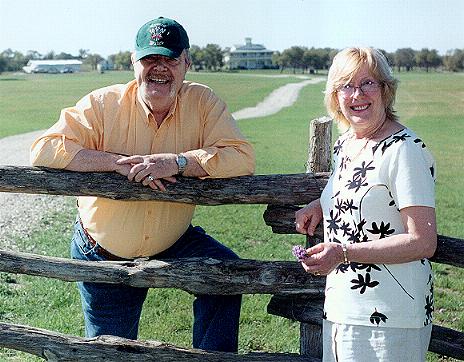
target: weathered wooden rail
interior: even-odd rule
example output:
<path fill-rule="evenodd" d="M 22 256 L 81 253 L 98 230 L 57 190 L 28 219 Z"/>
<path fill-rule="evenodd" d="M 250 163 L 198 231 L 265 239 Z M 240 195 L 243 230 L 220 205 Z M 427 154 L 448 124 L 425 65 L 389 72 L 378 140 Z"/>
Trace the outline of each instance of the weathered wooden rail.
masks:
<path fill-rule="evenodd" d="M 110 361 L 143 362 L 147 361 L 160 362 L 164 361 L 215 362 L 235 362 L 239 361 L 254 362 L 316 362 L 320 359 L 300 356 L 296 354 L 251 353 L 238 356 L 237 354 L 220 352 L 208 352 L 200 350 L 180 348 L 169 344 L 152 341 L 134 341 L 112 336 L 101 336 L 90 339 L 56 333 L 41 329 L 10 324 L 0 323 L 0 346 L 22 351 L 32 354 L 50 361 Z"/>
<path fill-rule="evenodd" d="M 277 293 L 290 294 L 302 294 L 315 295 L 321 297 L 324 293 L 324 280 L 304 272 L 298 263 L 282 261 L 230 260 L 219 260 L 207 258 L 193 258 L 162 260 L 142 260 L 115 262 L 96 262 L 76 260 L 0 250 L 0 271 L 40 276 L 68 281 L 79 281 L 109 283 L 119 283 L 137 287 L 162 288 L 175 288 L 196 294 L 273 294 Z"/>
<path fill-rule="evenodd" d="M 192 178 L 179 178 L 175 184 L 169 184 L 165 192 L 155 191 L 143 186 L 139 183 L 127 181 L 126 177 L 115 173 L 82 173 L 39 167 L 0 166 L 0 192 L 17 192 L 35 194 L 42 194 L 76 196 L 98 196 L 118 200 L 142 201 L 153 200 L 186 203 L 201 205 L 246 204 L 304 204 L 318 197 L 327 181 L 328 173 L 322 173 L 314 175 L 305 173 L 289 175 L 282 174 L 272 175 L 247 176 L 225 179 L 212 179 L 200 180 Z"/>
<path fill-rule="evenodd" d="M 60 279 L 66 281 L 88 281 L 125 284 L 142 287 L 182 289 L 190 293 L 209 294 L 274 294 L 267 308 L 269 313 L 301 322 L 300 355 L 280 353 L 253 353 L 238 355 L 179 348 L 165 343 L 133 341 L 107 336 L 90 339 L 60 334 L 31 327 L 0 323 L 0 346 L 30 353 L 51 361 L 99 360 L 126 361 L 251 361 L 319 361 L 321 356 L 321 329 L 325 279 L 305 273 L 298 262 L 244 260 L 222 261 L 206 258 L 175 260 L 137 260 L 125 262 L 88 262 L 0 250 L 0 271 L 33 275 Z M 166 192 L 157 192 L 128 181 L 120 175 L 107 173 L 79 173 L 43 168 L 0 166 L 0 192 L 13 192 L 67 195 L 99 196 L 120 200 L 158 200 L 209 205 L 232 204 L 269 204 L 263 218 L 275 233 L 294 234 L 294 213 L 300 206 L 318 198 L 327 181 L 327 173 L 330 157 L 330 123 L 327 119 L 313 120 L 310 135 L 311 143 L 308 170 L 311 174 L 248 176 L 229 179 L 201 180 L 182 178 L 175 184 L 168 184 Z M 429 351 L 464 360 L 464 333 L 434 325 Z M 431 261 L 464 267 L 464 240 L 439 235 L 437 251 Z M 320 228 L 315 239 L 323 239 Z"/>

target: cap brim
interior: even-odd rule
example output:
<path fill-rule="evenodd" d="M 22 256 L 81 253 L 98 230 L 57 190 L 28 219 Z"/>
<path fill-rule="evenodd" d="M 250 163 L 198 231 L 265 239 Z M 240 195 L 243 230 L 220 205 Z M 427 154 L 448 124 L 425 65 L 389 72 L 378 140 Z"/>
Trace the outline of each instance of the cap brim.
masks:
<path fill-rule="evenodd" d="M 170 49 L 163 47 L 158 47 L 151 47 L 135 51 L 135 61 L 137 61 L 147 56 L 152 55 L 160 55 L 165 56 L 171 58 L 178 58 L 181 54 L 183 50 L 184 49 Z"/>

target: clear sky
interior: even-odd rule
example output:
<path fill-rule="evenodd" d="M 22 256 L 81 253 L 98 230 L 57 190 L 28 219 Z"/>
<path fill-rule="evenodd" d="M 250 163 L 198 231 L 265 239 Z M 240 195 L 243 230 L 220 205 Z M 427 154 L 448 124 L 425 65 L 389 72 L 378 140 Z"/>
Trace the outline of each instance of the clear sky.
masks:
<path fill-rule="evenodd" d="M 191 43 L 202 47 L 209 43 L 219 44 L 222 48 L 243 43 L 245 37 L 251 37 L 253 42 L 265 45 L 268 49 L 281 51 L 294 45 L 310 47 L 328 47 L 340 49 L 347 46 L 360 45 L 374 46 L 392 52 L 399 48 L 410 47 L 416 50 L 424 48 L 435 49 L 443 56 L 449 49 L 464 48 L 464 0 L 213 0 L 0 0 L 0 51 L 10 48 L 25 53 L 29 50 L 36 50 L 43 55 L 50 50 L 78 55 L 78 49 L 87 49 L 92 53 L 97 53 L 105 57 L 120 51 L 132 50 L 136 32 L 143 23 L 159 16 L 171 17 L 180 22 L 187 30 Z"/>

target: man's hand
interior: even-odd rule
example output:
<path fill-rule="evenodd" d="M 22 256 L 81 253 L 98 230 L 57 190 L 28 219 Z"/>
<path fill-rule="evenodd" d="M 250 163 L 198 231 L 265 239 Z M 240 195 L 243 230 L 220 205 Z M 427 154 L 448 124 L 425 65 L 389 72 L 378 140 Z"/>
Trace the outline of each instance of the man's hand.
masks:
<path fill-rule="evenodd" d="M 117 172 L 117 173 L 127 177 L 131 170 L 131 165 L 125 164 L 120 164 L 122 165 L 116 164 L 115 172 Z"/>
<path fill-rule="evenodd" d="M 129 180 L 139 182 L 146 186 L 148 186 L 155 190 L 167 191 L 161 179 L 172 183 L 176 183 L 176 178 L 172 176 L 177 175 L 178 167 L 176 161 L 176 155 L 171 153 L 161 153 L 163 154 L 141 155 L 136 155 L 119 159 L 116 164 L 123 167 L 124 171 L 129 166 L 129 171 L 126 175 Z"/>

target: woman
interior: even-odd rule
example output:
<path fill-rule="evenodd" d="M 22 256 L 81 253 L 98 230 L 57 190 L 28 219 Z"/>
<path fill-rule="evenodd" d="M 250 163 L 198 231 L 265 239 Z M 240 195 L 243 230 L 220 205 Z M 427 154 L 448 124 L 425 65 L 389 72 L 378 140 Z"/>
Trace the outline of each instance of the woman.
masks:
<path fill-rule="evenodd" d="M 314 201 L 296 213 L 296 227 L 299 232 L 312 236 L 317 224 L 323 219 L 325 242 L 308 249 L 303 265 L 306 271 L 318 275 L 327 275 L 326 296 L 323 321 L 324 361 L 424 361 L 430 338 L 433 307 L 433 290 L 431 264 L 427 259 L 434 254 L 437 242 L 434 203 L 434 161 L 423 142 L 409 129 L 399 123 L 393 107 L 396 93 L 397 83 L 383 54 L 373 48 L 348 48 L 337 54 L 329 71 L 325 96 L 325 103 L 329 114 L 346 130 L 335 143 L 333 154 L 333 171 L 320 199 Z"/>

